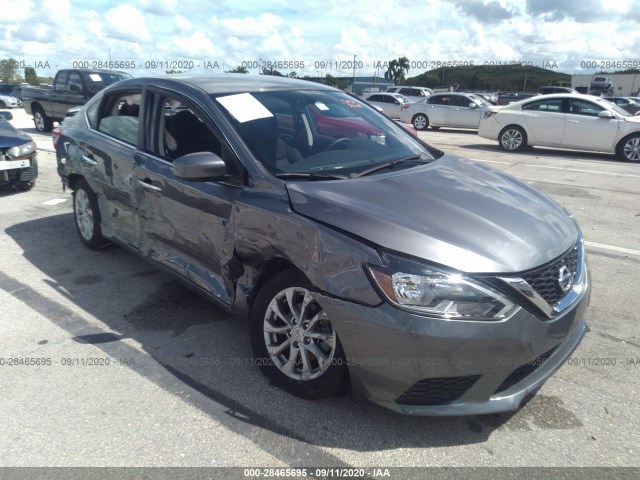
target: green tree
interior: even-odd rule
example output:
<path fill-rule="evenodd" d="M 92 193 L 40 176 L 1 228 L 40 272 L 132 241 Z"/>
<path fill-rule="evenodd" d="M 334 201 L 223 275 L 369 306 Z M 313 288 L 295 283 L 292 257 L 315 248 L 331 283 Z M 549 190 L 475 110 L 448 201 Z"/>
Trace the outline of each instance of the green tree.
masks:
<path fill-rule="evenodd" d="M 394 82 L 397 86 L 397 75 L 396 77 L 397 71 L 398 61 L 394 59 L 389 62 L 387 70 L 384 74 L 384 79 Z"/>
<path fill-rule="evenodd" d="M 18 74 L 18 70 L 19 64 L 13 57 L 9 59 L 0 60 L 0 81 L 4 83 L 17 83 L 20 79 Z"/>
<path fill-rule="evenodd" d="M 398 84 L 403 85 L 405 80 L 405 71 L 408 75 L 410 68 L 410 64 L 409 60 L 405 55 L 397 60 L 396 73 L 396 77 L 398 81 Z"/>
<path fill-rule="evenodd" d="M 238 66 L 233 69 L 227 72 L 228 73 L 240 73 L 245 74 L 249 73 L 246 67 L 244 66 Z"/>
<path fill-rule="evenodd" d="M 32 67 L 25 67 L 24 71 L 25 81 L 31 85 L 38 85 L 40 84 L 40 80 L 37 75 L 35 69 Z"/>
<path fill-rule="evenodd" d="M 285 76 L 282 73 L 272 68 L 263 68 L 262 73 L 262 75 L 281 76 Z"/>

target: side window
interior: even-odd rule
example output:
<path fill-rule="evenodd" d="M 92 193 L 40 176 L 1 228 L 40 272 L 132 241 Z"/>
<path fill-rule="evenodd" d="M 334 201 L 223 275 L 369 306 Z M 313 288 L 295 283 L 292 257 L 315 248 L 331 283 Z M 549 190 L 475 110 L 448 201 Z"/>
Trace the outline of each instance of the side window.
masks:
<path fill-rule="evenodd" d="M 141 92 L 118 92 L 105 97 L 100 108 L 100 113 L 98 120 L 98 131 L 130 144 L 137 145 L 139 119 L 141 96 Z"/>
<path fill-rule="evenodd" d="M 384 98 L 384 103 L 395 104 L 397 103 L 397 101 L 396 97 L 389 95 L 385 95 Z"/>
<path fill-rule="evenodd" d="M 79 73 L 77 72 L 70 72 L 68 78 L 67 86 L 67 90 L 72 93 L 76 93 L 80 94 L 82 90 L 82 80 Z M 79 91 L 73 92 L 71 89 L 71 85 L 73 84 L 77 85 Z"/>
<path fill-rule="evenodd" d="M 427 103 L 432 104 L 436 104 L 438 105 L 442 104 L 442 100 L 443 96 L 439 95 L 441 96 L 432 96 L 427 99 Z"/>
<path fill-rule="evenodd" d="M 380 95 L 373 95 L 368 98 L 369 101 L 378 101 L 378 102 L 382 101 L 382 96 Z"/>
<path fill-rule="evenodd" d="M 401 88 L 398 93 L 405 95 L 411 95 L 409 96 L 415 95 L 414 90 L 410 88 Z"/>
<path fill-rule="evenodd" d="M 191 106 L 174 97 L 165 97 L 163 101 L 162 116 L 160 123 L 161 131 L 159 137 L 162 138 L 163 150 L 159 155 L 170 161 L 189 153 L 208 151 L 221 156 L 221 143 L 216 136 L 209 128 Z"/>
<path fill-rule="evenodd" d="M 451 101 L 452 105 L 459 107 L 466 107 L 468 108 L 470 103 L 473 103 L 473 100 L 461 95 L 455 95 L 451 97 Z"/>
<path fill-rule="evenodd" d="M 590 116 L 597 116 L 600 111 L 604 110 L 603 108 L 591 102 L 585 100 L 579 99 L 570 99 L 570 108 L 569 113 Z"/>
<path fill-rule="evenodd" d="M 522 106 L 522 110 L 546 111 L 551 112 L 561 112 L 562 108 L 562 99 L 553 99 L 549 100 L 542 100 L 528 103 Z"/>
<path fill-rule="evenodd" d="M 60 91 L 65 90 L 67 82 L 68 76 L 68 72 L 64 71 L 63 71 L 58 74 L 55 81 L 54 88 L 54 89 Z"/>

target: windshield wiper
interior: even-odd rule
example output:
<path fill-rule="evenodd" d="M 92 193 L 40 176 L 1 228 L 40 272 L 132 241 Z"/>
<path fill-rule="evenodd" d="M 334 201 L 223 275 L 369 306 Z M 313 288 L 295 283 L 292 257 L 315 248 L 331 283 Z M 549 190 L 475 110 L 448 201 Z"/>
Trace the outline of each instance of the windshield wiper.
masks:
<path fill-rule="evenodd" d="M 365 176 L 383 169 L 392 168 L 397 165 L 404 162 L 416 160 L 421 159 L 421 155 L 417 154 L 399 158 L 388 162 L 387 162 L 376 165 L 370 168 L 353 175 L 351 177 L 360 177 Z M 422 163 L 429 163 L 433 160 L 431 159 L 426 160 L 422 160 Z"/>
<path fill-rule="evenodd" d="M 287 179 L 295 179 L 318 180 L 327 180 L 346 179 L 350 177 L 343 175 L 325 173 L 316 173 L 294 172 L 280 172 L 275 174 L 276 178 Z"/>

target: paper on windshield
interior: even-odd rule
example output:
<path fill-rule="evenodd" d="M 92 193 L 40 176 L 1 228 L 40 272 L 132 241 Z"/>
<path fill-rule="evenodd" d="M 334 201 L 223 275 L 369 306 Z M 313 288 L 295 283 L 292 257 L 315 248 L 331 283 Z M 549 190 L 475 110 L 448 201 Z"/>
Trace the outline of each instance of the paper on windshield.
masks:
<path fill-rule="evenodd" d="M 90 79 L 95 82 L 101 82 L 102 80 L 101 76 L 98 74 L 94 73 L 89 75 Z"/>
<path fill-rule="evenodd" d="M 272 117 L 274 115 L 252 95 L 249 93 L 242 93 L 217 98 L 217 101 L 223 105 L 231 114 L 235 118 L 242 123 L 262 118 Z"/>

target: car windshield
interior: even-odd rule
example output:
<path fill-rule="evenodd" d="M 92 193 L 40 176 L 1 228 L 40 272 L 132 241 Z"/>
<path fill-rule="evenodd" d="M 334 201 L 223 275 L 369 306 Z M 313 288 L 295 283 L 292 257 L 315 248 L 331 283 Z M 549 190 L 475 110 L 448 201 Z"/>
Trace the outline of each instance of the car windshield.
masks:
<path fill-rule="evenodd" d="M 98 72 L 94 73 L 91 73 L 86 76 L 87 82 L 88 87 L 91 92 L 95 93 L 110 85 L 115 83 L 121 80 L 132 78 L 132 76 L 126 73 L 115 73 Z"/>
<path fill-rule="evenodd" d="M 333 91 L 289 90 L 216 95 L 212 96 L 221 107 L 253 153 L 272 174 L 282 177 L 299 175 L 314 179 L 354 176 L 391 162 L 402 161 L 403 166 L 413 166 L 417 162 L 431 161 L 434 157 L 432 151 L 404 129 L 365 103 L 342 92 Z"/>
<path fill-rule="evenodd" d="M 615 111 L 618 114 L 622 116 L 633 116 L 630 113 L 614 103 L 610 101 L 603 98 L 596 98 L 595 101 L 605 108 L 611 110 Z"/>
<path fill-rule="evenodd" d="M 476 103 L 481 106 L 488 107 L 492 105 L 485 99 L 478 95 L 473 94 L 469 94 L 469 97 L 473 99 L 475 103 Z"/>

